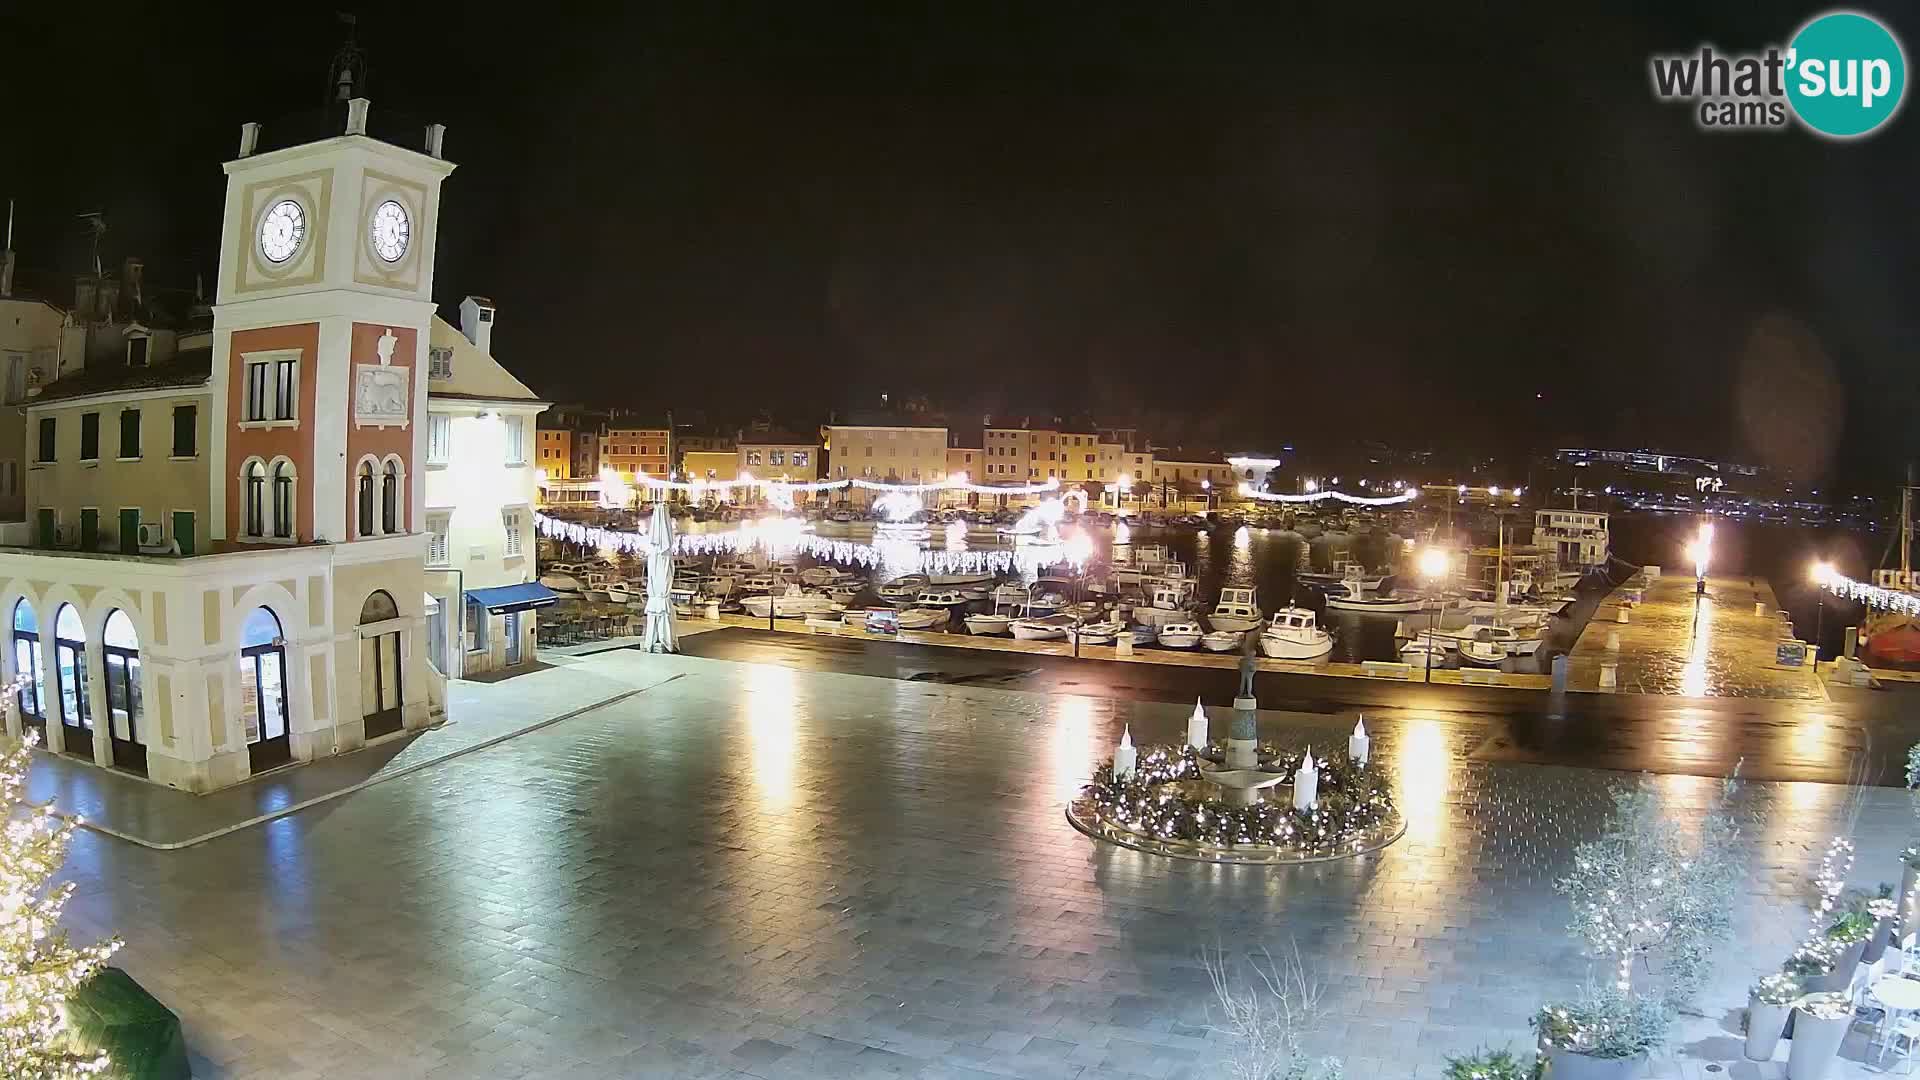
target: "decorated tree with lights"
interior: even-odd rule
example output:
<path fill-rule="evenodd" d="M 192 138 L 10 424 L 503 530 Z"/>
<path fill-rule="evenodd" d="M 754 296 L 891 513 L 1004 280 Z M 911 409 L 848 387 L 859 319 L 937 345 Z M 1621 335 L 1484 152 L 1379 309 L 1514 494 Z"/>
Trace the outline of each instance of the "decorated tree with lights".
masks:
<path fill-rule="evenodd" d="M 0 1075 L 13 1080 L 62 1080 L 99 1074 L 108 1067 L 106 1056 L 76 1053 L 66 1045 L 65 1002 L 121 947 L 118 939 L 76 948 L 59 927 L 60 916 L 75 886 L 70 882 L 54 886 L 49 881 L 63 863 L 74 824 L 54 817 L 49 807 L 29 804 L 24 793 L 33 742 L 14 743 L 0 758 L 0 806 L 5 812 L 4 832 L 0 836 Z"/>
<path fill-rule="evenodd" d="M 1591 955 L 1611 964 L 1611 988 L 1618 993 L 1656 998 L 1669 1012 L 1683 1007 L 1699 990 L 1710 971 L 1712 948 L 1731 933 L 1730 907 L 1743 867 L 1739 823 L 1728 807 L 1736 782 L 1725 780 L 1698 818 L 1689 824 L 1667 811 L 1647 777 L 1635 785 L 1616 787 L 1612 794 L 1614 810 L 1601 836 L 1576 848 L 1573 871 L 1556 883 L 1556 889 L 1572 901 L 1574 914 L 1569 929 L 1586 943 Z M 1657 989 L 1637 986 L 1653 975 L 1648 958 L 1659 956 Z"/>

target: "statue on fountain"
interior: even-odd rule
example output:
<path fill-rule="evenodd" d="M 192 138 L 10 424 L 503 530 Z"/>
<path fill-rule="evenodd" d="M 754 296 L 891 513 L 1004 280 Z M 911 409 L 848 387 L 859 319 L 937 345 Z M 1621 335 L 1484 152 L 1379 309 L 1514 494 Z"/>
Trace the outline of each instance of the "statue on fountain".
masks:
<path fill-rule="evenodd" d="M 1255 698 L 1254 682 L 1257 671 L 1257 648 L 1253 634 L 1244 635 L 1242 657 L 1239 665 L 1240 679 L 1239 691 L 1237 697 L 1243 699 Z"/>

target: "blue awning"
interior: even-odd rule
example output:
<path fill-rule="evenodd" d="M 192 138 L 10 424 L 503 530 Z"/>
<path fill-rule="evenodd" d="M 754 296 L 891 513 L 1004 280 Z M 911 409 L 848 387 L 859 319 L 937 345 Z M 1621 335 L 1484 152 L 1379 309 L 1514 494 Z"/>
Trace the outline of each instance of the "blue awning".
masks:
<path fill-rule="evenodd" d="M 467 602 L 480 605 L 493 614 L 509 613 L 552 605 L 557 602 L 558 596 L 554 591 L 536 582 L 501 587 L 474 589 L 466 591 Z"/>

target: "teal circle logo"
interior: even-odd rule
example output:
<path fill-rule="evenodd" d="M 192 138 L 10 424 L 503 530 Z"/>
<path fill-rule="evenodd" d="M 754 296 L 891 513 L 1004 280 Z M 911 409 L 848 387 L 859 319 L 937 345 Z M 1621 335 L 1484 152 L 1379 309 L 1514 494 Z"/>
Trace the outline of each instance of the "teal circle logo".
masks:
<path fill-rule="evenodd" d="M 1905 85 L 1905 62 L 1900 43 L 1879 21 L 1854 12 L 1833 12 L 1814 18 L 1796 34 L 1789 46 L 1786 93 L 1790 104 L 1802 122 L 1815 132 L 1834 138 L 1852 138 L 1870 133 L 1891 119 L 1901 106 Z"/>

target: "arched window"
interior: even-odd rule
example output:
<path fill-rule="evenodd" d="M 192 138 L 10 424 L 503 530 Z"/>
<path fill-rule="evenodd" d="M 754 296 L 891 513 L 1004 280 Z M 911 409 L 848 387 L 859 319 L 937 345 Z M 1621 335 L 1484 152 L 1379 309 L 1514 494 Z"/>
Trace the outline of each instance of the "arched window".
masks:
<path fill-rule="evenodd" d="M 362 707 L 365 738 L 371 739 L 399 731 L 403 725 L 403 702 L 401 666 L 401 631 L 395 630 L 362 631 L 360 652 Z M 396 603 L 388 592 L 375 590 L 364 601 L 359 620 L 362 627 L 387 623 L 400 617 Z"/>
<path fill-rule="evenodd" d="M 382 489 L 382 532 L 392 534 L 403 531 L 400 522 L 400 478 L 398 460 L 389 458 L 385 465 Z"/>
<path fill-rule="evenodd" d="M 290 540 L 294 535 L 294 467 L 290 461 L 282 460 L 275 464 L 273 474 L 273 517 L 274 537 Z"/>
<path fill-rule="evenodd" d="M 88 696 L 85 630 L 80 617 L 73 604 L 62 604 L 56 613 L 55 628 L 55 669 L 60 720 L 63 728 L 65 750 L 90 758 L 92 753 L 92 724 Z"/>
<path fill-rule="evenodd" d="M 242 628 L 242 647 L 239 658 L 244 735 L 248 747 L 251 771 L 257 773 L 291 761 L 288 716 L 285 651 L 280 622 L 271 610 L 263 606 L 250 612 Z"/>
<path fill-rule="evenodd" d="M 383 590 L 375 590 L 368 597 L 364 603 L 359 619 L 359 624 L 364 625 L 399 618 L 397 606 L 391 595 Z"/>
<path fill-rule="evenodd" d="M 244 517 L 244 534 L 253 537 L 265 536 L 264 516 L 266 469 L 262 462 L 256 459 L 249 461 L 245 467 Z"/>
<path fill-rule="evenodd" d="M 24 723 L 36 726 L 44 726 L 40 689 L 41 647 L 35 612 L 26 599 L 16 601 L 13 613 L 13 644 L 16 669 L 22 681 L 17 697 Z"/>
<path fill-rule="evenodd" d="M 370 460 L 362 462 L 358 470 L 357 489 L 358 533 L 363 537 L 375 535 L 375 482 L 373 465 Z"/>
<path fill-rule="evenodd" d="M 113 762 L 114 766 L 146 775 L 146 749 L 139 736 L 142 713 L 141 663 L 138 638 L 131 620 L 123 610 L 116 609 L 107 616 L 102 635 L 102 650 Z"/>

